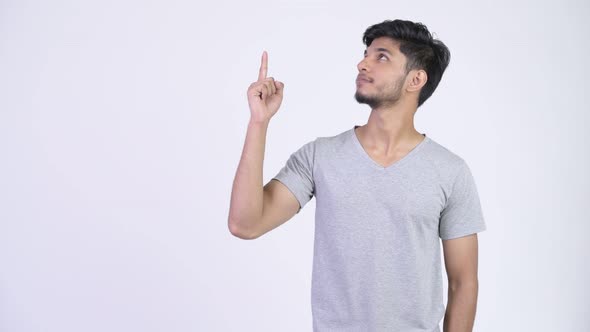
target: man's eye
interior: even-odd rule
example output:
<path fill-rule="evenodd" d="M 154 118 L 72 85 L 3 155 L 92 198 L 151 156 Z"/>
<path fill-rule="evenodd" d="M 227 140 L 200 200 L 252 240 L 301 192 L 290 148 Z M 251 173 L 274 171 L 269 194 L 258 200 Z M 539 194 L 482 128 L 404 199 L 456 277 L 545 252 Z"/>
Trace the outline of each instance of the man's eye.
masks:
<path fill-rule="evenodd" d="M 380 54 L 378 57 L 379 59 L 383 58 L 387 59 L 387 58 L 384 54 Z"/>

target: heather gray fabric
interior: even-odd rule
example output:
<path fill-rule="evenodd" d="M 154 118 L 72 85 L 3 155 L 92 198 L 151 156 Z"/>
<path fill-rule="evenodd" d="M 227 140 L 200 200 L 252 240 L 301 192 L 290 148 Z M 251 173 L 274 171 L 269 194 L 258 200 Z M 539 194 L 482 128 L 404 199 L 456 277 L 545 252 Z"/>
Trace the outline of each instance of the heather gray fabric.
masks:
<path fill-rule="evenodd" d="M 439 325 L 444 316 L 440 239 L 450 239 L 484 231 L 486 228 L 474 179 L 466 162 L 461 158 L 425 135 L 424 140 L 400 160 L 385 168 L 371 159 L 362 146 L 354 130 L 356 126 L 332 137 L 319 137 L 305 144 L 290 156 L 285 165 L 274 178 L 286 185 L 299 201 L 300 209 L 314 197 L 316 198 L 314 251 L 311 294 L 313 325 L 314 332 L 359 332 L 364 331 L 440 332 Z"/>

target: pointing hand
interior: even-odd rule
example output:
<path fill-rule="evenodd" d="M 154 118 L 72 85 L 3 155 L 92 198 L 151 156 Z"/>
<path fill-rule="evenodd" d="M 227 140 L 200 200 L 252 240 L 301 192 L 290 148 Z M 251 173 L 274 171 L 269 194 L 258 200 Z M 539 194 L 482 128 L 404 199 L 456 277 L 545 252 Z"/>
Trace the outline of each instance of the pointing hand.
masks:
<path fill-rule="evenodd" d="M 250 85 L 247 92 L 249 105 L 251 113 L 251 119 L 258 122 L 269 121 L 272 116 L 277 112 L 282 102 L 284 85 L 283 82 L 275 81 L 273 77 L 267 77 L 268 65 L 268 55 L 265 50 L 262 55 L 261 64 L 259 71 L 258 80 Z"/>

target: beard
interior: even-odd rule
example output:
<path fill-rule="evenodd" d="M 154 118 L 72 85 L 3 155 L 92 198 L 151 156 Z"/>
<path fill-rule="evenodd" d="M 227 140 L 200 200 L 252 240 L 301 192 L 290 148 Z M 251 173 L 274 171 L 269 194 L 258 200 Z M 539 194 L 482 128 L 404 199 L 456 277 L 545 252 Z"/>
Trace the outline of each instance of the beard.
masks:
<path fill-rule="evenodd" d="M 373 109 L 385 106 L 389 106 L 394 105 L 399 101 L 401 97 L 403 84 L 407 75 L 401 78 L 396 82 L 392 85 L 388 85 L 379 89 L 379 91 L 371 95 L 361 93 L 358 88 L 354 96 L 357 102 L 361 104 L 366 104 Z"/>

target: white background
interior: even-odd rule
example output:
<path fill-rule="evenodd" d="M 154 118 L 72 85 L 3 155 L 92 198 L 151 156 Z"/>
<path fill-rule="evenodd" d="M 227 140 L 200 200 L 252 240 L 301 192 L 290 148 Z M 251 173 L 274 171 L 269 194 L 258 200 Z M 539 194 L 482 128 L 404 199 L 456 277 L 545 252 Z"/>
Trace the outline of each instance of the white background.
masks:
<path fill-rule="evenodd" d="M 226 225 L 231 189 L 244 141 L 249 116 L 246 88 L 256 79 L 262 51 L 269 51 L 269 75 L 286 83 L 284 103 L 268 129 L 263 182 L 269 181 L 297 148 L 318 136 L 331 136 L 366 122 L 370 109 L 354 101 L 356 65 L 363 55 L 362 32 L 371 25 L 394 17 L 422 22 L 451 49 L 451 62 L 436 92 L 416 113 L 415 128 L 466 159 L 477 182 L 488 230 L 479 234 L 479 297 L 474 331 L 588 331 L 590 320 L 589 218 L 586 213 L 590 196 L 588 61 L 589 4 L 584 1 L 531 1 L 433 2 L 355 1 L 353 6 L 335 1 L 185 1 L 0 1 L 0 331 L 311 331 L 310 292 L 315 198 L 292 220 L 252 242 L 231 236 Z"/>

